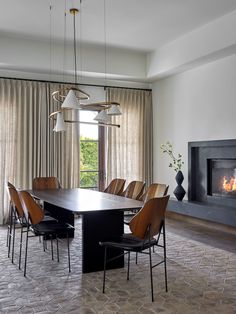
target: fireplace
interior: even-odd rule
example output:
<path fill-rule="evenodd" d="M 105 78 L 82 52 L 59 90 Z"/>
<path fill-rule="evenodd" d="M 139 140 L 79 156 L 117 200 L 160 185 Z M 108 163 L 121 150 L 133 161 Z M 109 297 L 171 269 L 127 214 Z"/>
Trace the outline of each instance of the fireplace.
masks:
<path fill-rule="evenodd" d="M 236 227 L 236 184 L 235 180 L 236 176 L 236 140 L 222 140 L 210 141 L 188 142 L 188 201 L 178 202 L 174 200 L 170 200 L 168 207 L 170 211 L 181 214 L 231 226 Z"/>
<path fill-rule="evenodd" d="M 207 195 L 210 196 L 229 197 L 236 198 L 236 159 L 225 159 L 222 158 L 218 159 L 207 159 Z"/>
<path fill-rule="evenodd" d="M 222 224 L 236 228 L 236 184 L 235 180 L 236 176 L 236 140 L 218 140 L 216 141 L 208 141 L 188 142 L 188 201 L 185 200 L 181 202 L 177 201 L 174 199 L 170 199 L 168 205 L 168 210 L 175 213 Z"/>

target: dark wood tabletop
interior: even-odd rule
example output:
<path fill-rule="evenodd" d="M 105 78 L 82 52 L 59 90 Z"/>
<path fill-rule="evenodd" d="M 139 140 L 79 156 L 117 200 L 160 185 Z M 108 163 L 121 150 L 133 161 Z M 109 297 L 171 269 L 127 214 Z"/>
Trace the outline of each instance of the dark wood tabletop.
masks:
<path fill-rule="evenodd" d="M 139 209 L 143 206 L 143 202 L 127 198 L 93 190 L 76 188 L 77 189 L 69 189 L 47 190 L 28 190 L 32 195 L 44 201 L 67 210 L 81 214 L 97 211 L 102 211 L 115 210 L 120 209 L 126 211 L 134 209 Z"/>

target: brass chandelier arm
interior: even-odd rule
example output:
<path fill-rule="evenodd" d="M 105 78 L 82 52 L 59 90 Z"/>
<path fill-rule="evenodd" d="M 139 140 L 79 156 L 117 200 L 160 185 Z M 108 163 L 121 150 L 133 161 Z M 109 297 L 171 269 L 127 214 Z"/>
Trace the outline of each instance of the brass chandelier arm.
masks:
<path fill-rule="evenodd" d="M 69 90 L 73 90 L 75 94 L 77 99 L 80 100 L 88 100 L 90 98 L 89 94 L 88 94 L 82 90 L 76 87 L 73 87 L 69 88 L 59 89 L 53 92 L 52 94 L 52 98 L 56 101 L 60 103 L 63 103 L 67 95 L 67 93 Z"/>
<path fill-rule="evenodd" d="M 99 102 L 87 104 L 81 104 L 80 106 L 82 110 L 96 111 L 100 111 L 103 110 L 108 109 L 113 105 L 120 106 L 120 104 L 116 102 L 108 101 L 110 102 Z"/>
<path fill-rule="evenodd" d="M 64 120 L 64 122 L 69 123 L 78 123 L 82 124 L 93 125 L 107 127 L 115 127 L 120 128 L 120 125 L 118 124 L 109 123 L 95 122 L 89 122 L 77 120 Z M 55 117 L 58 113 L 62 113 L 63 111 L 64 110 L 59 110 L 54 112 L 53 112 L 49 115 L 49 119 L 56 120 L 56 117 Z"/>

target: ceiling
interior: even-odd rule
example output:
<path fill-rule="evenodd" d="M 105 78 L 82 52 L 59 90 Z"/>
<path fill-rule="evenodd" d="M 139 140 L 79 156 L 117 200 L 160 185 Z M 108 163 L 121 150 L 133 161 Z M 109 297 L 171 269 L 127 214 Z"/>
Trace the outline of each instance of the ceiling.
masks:
<path fill-rule="evenodd" d="M 78 37 L 88 43 L 104 45 L 104 6 L 106 14 L 106 39 L 107 45 L 143 51 L 152 51 L 182 36 L 187 33 L 208 23 L 224 15 L 236 10 L 236 0 L 122 0 L 82 0 L 81 9 L 81 13 L 78 17 L 77 28 Z M 63 40 L 65 27 L 64 18 L 64 8 L 80 7 L 80 1 L 66 0 L 17 0 L 13 1 L 5 0 L 0 0 L 0 35 L 14 36 L 44 40 L 52 39 L 55 40 Z M 72 22 L 71 15 L 67 15 L 66 22 L 66 40 L 72 39 Z M 53 6 L 50 14 L 49 5 Z"/>

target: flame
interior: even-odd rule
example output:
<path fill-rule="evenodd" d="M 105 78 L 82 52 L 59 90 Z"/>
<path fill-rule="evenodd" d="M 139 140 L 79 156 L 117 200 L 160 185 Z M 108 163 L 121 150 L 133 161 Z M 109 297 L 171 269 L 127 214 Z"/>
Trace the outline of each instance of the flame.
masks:
<path fill-rule="evenodd" d="M 223 182 L 222 186 L 225 191 L 227 192 L 236 191 L 236 178 L 232 177 L 231 177 L 229 181 L 228 179 L 227 181 L 226 176 L 223 177 Z"/>

